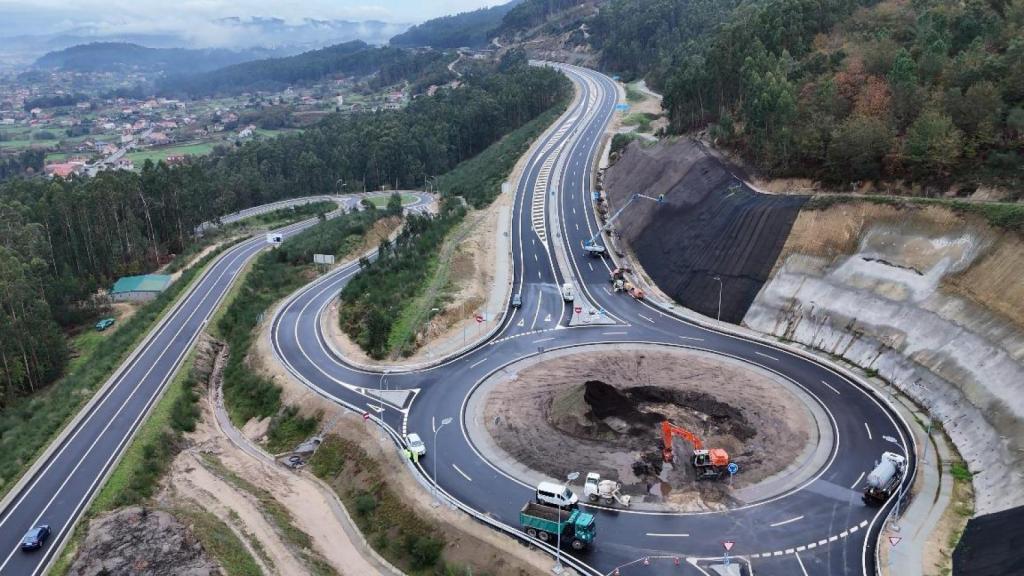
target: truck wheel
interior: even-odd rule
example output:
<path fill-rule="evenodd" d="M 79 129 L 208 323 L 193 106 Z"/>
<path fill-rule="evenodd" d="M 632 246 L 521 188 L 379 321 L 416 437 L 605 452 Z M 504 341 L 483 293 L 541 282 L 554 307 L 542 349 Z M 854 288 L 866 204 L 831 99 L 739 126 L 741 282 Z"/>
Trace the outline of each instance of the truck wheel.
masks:
<path fill-rule="evenodd" d="M 527 535 L 532 538 L 537 538 L 538 533 L 536 529 L 530 528 L 529 527 L 526 531 Z"/>
<path fill-rule="evenodd" d="M 589 501 L 594 502 L 598 501 L 599 497 L 597 494 L 590 494 L 588 497 Z"/>
<path fill-rule="evenodd" d="M 550 534 L 545 531 L 540 531 L 538 534 L 540 540 L 544 542 L 548 542 L 551 538 Z"/>
<path fill-rule="evenodd" d="M 586 544 L 582 541 L 578 539 L 573 539 L 571 546 L 574 550 L 579 551 L 584 549 Z"/>

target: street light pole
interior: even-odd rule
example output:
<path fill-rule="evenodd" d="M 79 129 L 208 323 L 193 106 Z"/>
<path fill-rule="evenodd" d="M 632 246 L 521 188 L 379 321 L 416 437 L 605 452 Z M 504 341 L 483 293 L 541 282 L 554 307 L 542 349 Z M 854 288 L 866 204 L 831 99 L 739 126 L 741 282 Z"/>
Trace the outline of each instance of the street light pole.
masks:
<path fill-rule="evenodd" d="M 558 518 L 558 529 L 556 541 L 556 564 L 552 570 L 554 574 L 559 575 L 564 571 L 561 561 L 561 534 L 563 530 L 562 527 L 562 510 L 561 501 L 560 499 L 558 509 L 559 513 Z M 563 494 L 569 483 L 580 477 L 578 472 L 572 472 L 567 475 L 567 479 L 563 486 Z"/>
<path fill-rule="evenodd" d="M 451 423 L 452 419 L 451 417 L 447 417 L 441 420 L 441 424 L 434 431 L 434 440 L 432 448 L 433 456 L 433 482 L 434 500 L 432 504 L 433 507 L 437 507 L 440 503 L 438 498 L 437 483 L 437 452 L 439 451 L 437 437 L 438 432 L 447 424 Z"/>
<path fill-rule="evenodd" d="M 384 421 L 383 414 L 384 410 L 383 403 L 383 384 L 385 379 L 388 374 L 388 370 L 386 368 L 382 373 L 381 377 L 379 381 L 379 407 L 380 429 L 381 439 L 384 439 Z"/>
<path fill-rule="evenodd" d="M 717 275 L 712 278 L 718 282 L 720 287 L 719 291 L 718 300 L 718 307 L 717 320 L 720 321 L 721 317 L 722 300 L 723 284 L 721 277 Z"/>

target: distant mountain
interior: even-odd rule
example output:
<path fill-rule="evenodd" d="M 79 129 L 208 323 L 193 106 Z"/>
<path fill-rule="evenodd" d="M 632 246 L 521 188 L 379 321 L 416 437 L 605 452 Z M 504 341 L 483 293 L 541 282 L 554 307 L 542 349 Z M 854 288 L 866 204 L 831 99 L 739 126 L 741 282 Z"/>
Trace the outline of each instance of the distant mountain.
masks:
<path fill-rule="evenodd" d="M 180 74 L 213 70 L 248 61 L 283 55 L 280 51 L 276 51 L 258 48 L 239 51 L 220 49 L 150 48 L 136 44 L 113 42 L 96 42 L 74 46 L 46 54 L 34 62 L 34 67 L 42 69 L 58 69 L 83 72 L 140 70 L 145 71 L 162 71 L 168 74 Z"/>
<path fill-rule="evenodd" d="M 405 32 L 391 38 L 390 42 L 392 46 L 410 47 L 427 46 L 438 48 L 479 47 L 487 44 L 490 33 L 500 25 L 504 16 L 515 7 L 523 2 L 523 0 L 514 0 L 500 5 L 433 19 L 412 27 Z"/>
<path fill-rule="evenodd" d="M 432 51 L 414 51 L 393 47 L 373 47 L 363 41 L 352 41 L 288 57 L 266 59 L 247 62 L 204 73 L 164 78 L 158 85 L 158 92 L 167 95 L 197 97 L 218 94 L 232 94 L 249 91 L 268 91 L 279 90 L 291 85 L 313 82 L 332 75 L 363 76 L 377 73 L 383 83 L 391 83 L 392 79 L 407 78 L 432 67 L 443 54 Z"/>

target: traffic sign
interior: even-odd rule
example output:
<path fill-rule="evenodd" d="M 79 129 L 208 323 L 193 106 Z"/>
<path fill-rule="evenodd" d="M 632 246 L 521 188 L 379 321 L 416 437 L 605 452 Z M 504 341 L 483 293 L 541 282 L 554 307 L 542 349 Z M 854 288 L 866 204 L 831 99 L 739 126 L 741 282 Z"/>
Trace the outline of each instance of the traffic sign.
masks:
<path fill-rule="evenodd" d="M 727 468 L 728 474 L 732 475 L 736 474 L 739 470 L 739 465 L 734 462 L 732 462 L 728 464 Z"/>
<path fill-rule="evenodd" d="M 485 321 L 485 317 L 483 315 L 479 314 L 475 315 L 475 317 L 476 323 L 481 323 Z"/>
<path fill-rule="evenodd" d="M 580 307 L 575 307 L 574 310 L 575 313 L 578 314 L 582 312 L 582 308 Z"/>
<path fill-rule="evenodd" d="M 363 415 L 363 419 L 364 421 L 368 421 L 370 418 L 370 416 L 368 412 L 364 412 Z"/>
<path fill-rule="evenodd" d="M 895 547 L 902 539 L 902 537 L 896 536 L 889 536 L 888 539 L 889 541 L 891 546 Z"/>
<path fill-rule="evenodd" d="M 723 541 L 722 543 L 724 548 L 726 552 L 731 551 L 736 542 L 732 541 Z"/>

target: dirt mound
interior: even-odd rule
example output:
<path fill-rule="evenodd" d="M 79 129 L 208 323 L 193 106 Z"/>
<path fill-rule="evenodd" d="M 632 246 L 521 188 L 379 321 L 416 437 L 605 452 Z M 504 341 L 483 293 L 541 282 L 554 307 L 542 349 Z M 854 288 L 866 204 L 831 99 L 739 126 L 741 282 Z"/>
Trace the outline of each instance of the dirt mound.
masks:
<path fill-rule="evenodd" d="M 534 363 L 518 371 L 515 382 L 493 387 L 487 394 L 483 421 L 493 442 L 520 464 L 554 478 L 563 477 L 567 471 L 592 471 L 623 483 L 624 492 L 634 496 L 634 502 L 677 510 L 706 510 L 731 504 L 729 491 L 708 483 L 697 483 L 685 457 L 678 459 L 674 466 L 663 465 L 660 423 L 666 419 L 697 434 L 707 447 L 725 449 L 744 471 L 734 479 L 734 488 L 746 487 L 781 471 L 792 462 L 788 455 L 801 453 L 810 440 L 814 420 L 802 402 L 767 375 L 710 354 L 676 348 L 645 345 L 620 345 L 599 351 L 571 352 Z"/>
<path fill-rule="evenodd" d="M 186 528 L 167 512 L 132 506 L 103 515 L 89 522 L 87 535 L 81 545 L 68 574 L 72 576 L 95 576 L 107 574 L 133 574 L 155 576 L 210 576 L 221 573 L 217 564 L 210 559 L 199 542 Z"/>
<path fill-rule="evenodd" d="M 774 196 L 756 193 L 734 175 L 735 170 L 711 155 L 696 141 L 682 139 L 675 142 L 646 147 L 634 141 L 605 175 L 604 184 L 612 211 L 621 206 L 637 191 L 652 198 L 664 194 L 664 203 L 637 202 L 624 211 L 615 225 L 616 231 L 660 289 L 687 307 L 712 317 L 717 316 L 720 284 L 714 277 L 721 277 L 721 320 L 739 323 L 769 275 L 785 243 L 797 214 L 808 198 L 800 196 Z"/>

